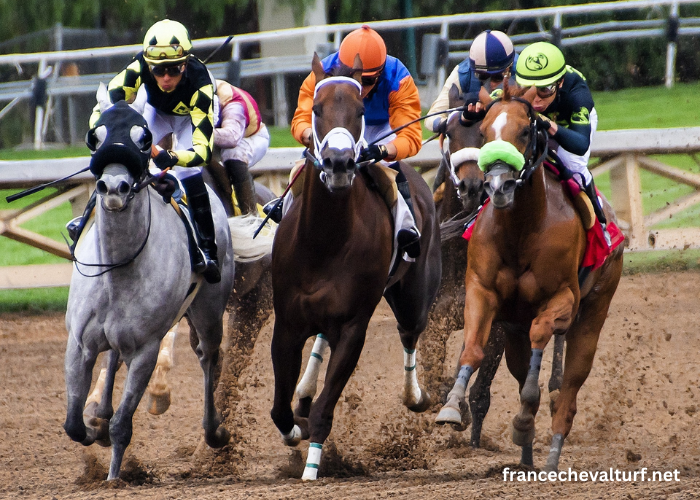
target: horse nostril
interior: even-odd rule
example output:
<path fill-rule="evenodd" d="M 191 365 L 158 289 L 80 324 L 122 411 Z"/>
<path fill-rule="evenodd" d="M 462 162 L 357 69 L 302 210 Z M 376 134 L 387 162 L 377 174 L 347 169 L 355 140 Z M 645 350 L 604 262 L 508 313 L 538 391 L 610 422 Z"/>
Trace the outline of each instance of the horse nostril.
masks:
<path fill-rule="evenodd" d="M 120 181 L 117 187 L 117 190 L 120 195 L 124 195 L 128 193 L 130 189 L 130 188 L 129 184 L 125 181 Z"/>
<path fill-rule="evenodd" d="M 96 192 L 100 195 L 102 196 L 106 195 L 108 190 L 106 184 L 103 180 L 98 180 L 96 184 Z"/>

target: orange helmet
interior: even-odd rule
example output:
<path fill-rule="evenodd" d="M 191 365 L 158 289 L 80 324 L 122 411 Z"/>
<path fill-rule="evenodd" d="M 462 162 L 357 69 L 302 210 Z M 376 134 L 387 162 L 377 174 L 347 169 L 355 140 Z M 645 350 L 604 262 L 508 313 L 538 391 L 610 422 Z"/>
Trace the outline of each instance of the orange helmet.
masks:
<path fill-rule="evenodd" d="M 355 56 L 359 55 L 363 65 L 363 76 L 373 76 L 380 72 L 383 68 L 386 60 L 387 53 L 385 44 L 381 36 L 367 25 L 363 25 L 362 27 L 351 32 L 344 38 L 340 46 L 339 55 L 340 60 L 345 66 L 353 67 Z"/>

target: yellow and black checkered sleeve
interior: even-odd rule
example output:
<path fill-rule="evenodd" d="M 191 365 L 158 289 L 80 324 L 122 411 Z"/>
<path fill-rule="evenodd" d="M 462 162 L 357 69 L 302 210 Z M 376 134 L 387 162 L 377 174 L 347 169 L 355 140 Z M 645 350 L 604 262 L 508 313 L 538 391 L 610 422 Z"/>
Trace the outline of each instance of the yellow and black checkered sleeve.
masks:
<path fill-rule="evenodd" d="M 193 94 L 190 103 L 190 114 L 192 121 L 192 138 L 193 148 L 188 150 L 176 150 L 175 153 L 178 157 L 178 165 L 188 167 L 201 166 L 209 162 L 213 145 L 214 136 L 213 132 L 214 128 L 213 119 L 214 121 L 213 104 L 214 89 L 212 84 L 202 86 L 198 91 Z"/>
<path fill-rule="evenodd" d="M 115 103 L 121 100 L 125 100 L 130 103 L 135 96 L 141 84 L 141 76 L 142 68 L 141 63 L 138 59 L 134 59 L 130 64 L 110 81 L 108 86 L 108 90 L 111 102 Z M 89 121 L 89 124 L 92 129 L 100 116 L 99 102 L 95 107 Z"/>

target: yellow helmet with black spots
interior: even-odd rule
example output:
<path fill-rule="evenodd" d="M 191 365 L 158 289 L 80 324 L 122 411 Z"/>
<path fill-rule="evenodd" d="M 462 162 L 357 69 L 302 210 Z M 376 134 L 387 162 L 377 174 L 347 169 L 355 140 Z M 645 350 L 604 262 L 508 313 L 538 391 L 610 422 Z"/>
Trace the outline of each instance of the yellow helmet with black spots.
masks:
<path fill-rule="evenodd" d="M 192 43 L 187 29 L 179 22 L 166 19 L 154 24 L 146 33 L 143 44 L 143 53 L 145 61 L 150 65 L 159 66 L 167 66 L 180 64 L 186 61 L 192 48 Z"/>

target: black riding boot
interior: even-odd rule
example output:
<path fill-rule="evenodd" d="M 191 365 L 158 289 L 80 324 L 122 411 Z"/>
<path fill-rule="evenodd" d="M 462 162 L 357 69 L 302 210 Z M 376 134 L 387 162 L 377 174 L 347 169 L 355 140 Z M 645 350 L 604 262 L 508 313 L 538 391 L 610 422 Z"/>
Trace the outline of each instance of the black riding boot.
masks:
<path fill-rule="evenodd" d="M 420 245 L 420 233 L 415 225 L 407 229 L 400 229 L 397 235 L 398 244 L 401 250 L 407 253 L 409 257 L 416 259 L 420 254 L 421 250 Z M 390 166 L 399 172 L 396 178 L 396 184 L 399 192 L 405 201 L 413 218 L 415 223 L 417 221 L 412 201 L 408 182 L 404 174 L 400 169 L 398 161 Z"/>
<path fill-rule="evenodd" d="M 202 252 L 196 252 L 194 259 L 194 271 L 202 274 L 208 283 L 218 283 L 221 279 L 217 254 L 217 248 L 215 240 L 215 231 L 209 198 L 202 176 L 198 174 L 187 177 L 181 181 L 186 193 L 188 205 L 190 209 L 200 247 Z"/>
<path fill-rule="evenodd" d="M 602 227 L 604 236 L 607 244 L 610 248 L 611 244 L 611 239 L 606 227 L 607 223 L 607 220 L 602 207 L 596 191 L 595 185 L 593 179 L 585 186 L 585 192 L 589 198 L 593 206 L 595 214 L 599 221 Z"/>
<path fill-rule="evenodd" d="M 248 165 L 244 162 L 240 160 L 225 160 L 223 164 L 235 193 L 238 205 L 243 215 L 257 213 L 256 198 L 253 178 L 248 169 Z"/>
<path fill-rule="evenodd" d="M 68 222 L 66 226 L 69 236 L 73 242 L 70 248 L 74 248 L 96 204 L 96 192 L 93 190 L 82 216 L 77 217 Z"/>

